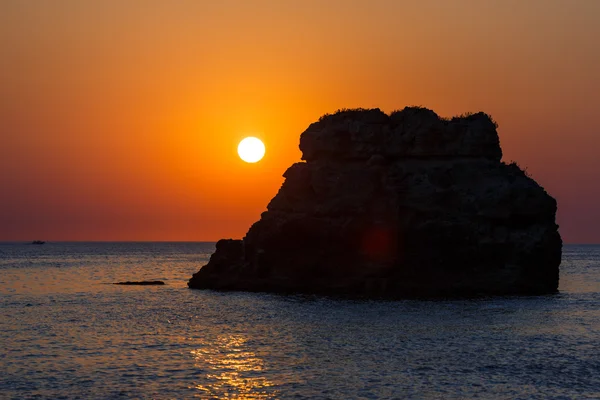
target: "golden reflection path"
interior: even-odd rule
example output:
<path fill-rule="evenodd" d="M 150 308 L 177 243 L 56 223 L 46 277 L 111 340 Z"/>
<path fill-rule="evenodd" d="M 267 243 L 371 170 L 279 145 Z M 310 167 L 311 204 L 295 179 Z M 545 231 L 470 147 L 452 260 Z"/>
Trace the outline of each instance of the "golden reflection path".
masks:
<path fill-rule="evenodd" d="M 202 347 L 190 352 L 196 361 L 195 366 L 202 370 L 208 370 L 202 383 L 194 385 L 201 393 L 200 397 L 205 398 L 258 399 L 271 399 L 276 397 L 278 391 L 266 390 L 274 384 L 260 374 L 264 369 L 264 361 L 253 352 L 248 350 L 246 344 L 247 339 L 240 335 L 223 335 L 211 342 L 202 343 Z"/>

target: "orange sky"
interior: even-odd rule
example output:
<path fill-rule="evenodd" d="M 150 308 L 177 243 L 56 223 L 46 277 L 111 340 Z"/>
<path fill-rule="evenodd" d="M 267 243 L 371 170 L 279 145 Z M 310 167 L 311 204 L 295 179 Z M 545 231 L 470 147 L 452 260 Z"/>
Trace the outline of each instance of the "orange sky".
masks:
<path fill-rule="evenodd" d="M 444 116 L 482 110 L 492 115 L 500 124 L 499 133 L 506 161 L 516 160 L 559 201 L 559 229 L 566 242 L 600 243 L 600 76 L 600 0 L 401 1 L 118 1 L 6 1 L 0 2 L 0 240 L 216 240 L 222 237 L 242 237 L 278 190 L 286 167 L 299 159 L 299 134 L 322 114 L 344 107 L 379 107 L 387 112 L 409 105 L 424 105 Z M 268 152 L 261 163 L 244 164 L 235 154 L 238 141 L 249 134 L 264 139 Z"/>

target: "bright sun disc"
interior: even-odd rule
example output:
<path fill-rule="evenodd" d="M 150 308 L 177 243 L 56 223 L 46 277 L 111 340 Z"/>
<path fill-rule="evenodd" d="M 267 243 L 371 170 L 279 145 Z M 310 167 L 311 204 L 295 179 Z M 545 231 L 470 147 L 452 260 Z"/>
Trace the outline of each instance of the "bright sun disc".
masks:
<path fill-rule="evenodd" d="M 237 150 L 240 157 L 243 161 L 250 163 L 255 163 L 261 160 L 265 153 L 265 147 L 262 141 L 255 137 L 247 137 L 239 143 Z"/>

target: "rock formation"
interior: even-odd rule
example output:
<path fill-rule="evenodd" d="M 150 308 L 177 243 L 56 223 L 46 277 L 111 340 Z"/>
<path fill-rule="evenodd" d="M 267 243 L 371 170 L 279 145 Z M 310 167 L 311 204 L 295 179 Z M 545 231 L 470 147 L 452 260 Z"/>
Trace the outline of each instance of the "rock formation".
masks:
<path fill-rule="evenodd" d="M 504 164 L 495 124 L 487 114 L 479 113 L 445 120 L 426 108 L 410 107 L 387 115 L 378 109 L 343 110 L 323 117 L 301 134 L 300 145 L 304 162 L 294 164 L 284 173 L 285 181 L 258 221 L 252 225 L 243 240 L 220 240 L 210 260 L 187 284 L 191 288 L 280 292 L 295 292 L 391 298 L 551 293 L 557 291 L 562 243 L 555 220 L 556 201 L 515 164 Z"/>

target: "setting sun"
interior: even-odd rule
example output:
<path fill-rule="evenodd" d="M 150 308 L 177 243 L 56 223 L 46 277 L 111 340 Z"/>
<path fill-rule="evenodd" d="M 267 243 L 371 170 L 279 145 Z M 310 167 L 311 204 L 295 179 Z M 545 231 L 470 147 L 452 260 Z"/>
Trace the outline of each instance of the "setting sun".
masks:
<path fill-rule="evenodd" d="M 238 146 L 238 154 L 242 160 L 248 163 L 255 163 L 261 160 L 265 153 L 265 147 L 262 141 L 255 137 L 247 137 L 241 141 Z"/>

